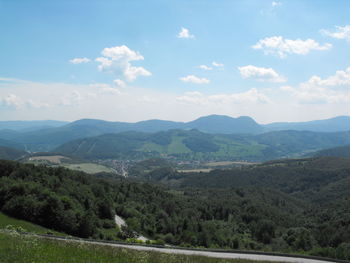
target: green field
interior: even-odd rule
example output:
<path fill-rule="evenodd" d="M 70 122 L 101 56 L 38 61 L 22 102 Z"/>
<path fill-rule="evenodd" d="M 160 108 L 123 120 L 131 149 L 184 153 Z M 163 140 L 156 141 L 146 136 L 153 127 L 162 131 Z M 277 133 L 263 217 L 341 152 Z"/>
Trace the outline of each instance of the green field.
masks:
<path fill-rule="evenodd" d="M 89 174 L 94 174 L 103 172 L 110 173 L 116 173 L 116 171 L 115 170 L 111 168 L 106 166 L 93 163 L 82 163 L 72 164 L 66 163 L 61 165 L 59 165 L 65 167 L 72 170 L 82 171 Z"/>
<path fill-rule="evenodd" d="M 108 173 L 117 173 L 115 172 L 117 171 L 112 168 L 102 165 L 94 163 L 84 162 L 80 162 L 69 157 L 58 155 L 52 155 L 54 156 L 48 155 L 44 155 L 40 156 L 36 156 L 28 158 L 27 163 L 32 163 L 36 165 L 39 164 L 43 164 L 55 167 L 60 166 L 73 170 L 81 171 L 90 174 L 94 174 L 103 172 Z"/>
<path fill-rule="evenodd" d="M 33 263 L 73 263 L 132 263 L 176 263 L 180 262 L 187 263 L 193 263 L 197 262 L 202 263 L 228 263 L 232 262 L 239 263 L 247 263 L 255 261 L 243 260 L 237 260 L 219 259 L 196 256 L 190 256 L 170 254 L 155 252 L 146 252 L 100 245 L 94 245 L 61 241 L 57 241 L 26 236 L 17 234 L 14 232 L 10 234 L 6 233 L 0 233 L 0 262 L 5 263 Z"/>

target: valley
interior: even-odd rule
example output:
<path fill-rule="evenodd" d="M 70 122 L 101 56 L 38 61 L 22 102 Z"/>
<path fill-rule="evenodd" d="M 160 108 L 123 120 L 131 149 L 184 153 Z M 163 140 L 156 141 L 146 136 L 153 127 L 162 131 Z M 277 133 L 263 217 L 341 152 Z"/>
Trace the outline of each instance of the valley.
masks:
<path fill-rule="evenodd" d="M 84 238 L 196 248 L 231 249 L 311 255 L 350 260 L 349 198 L 350 194 L 350 160 L 347 155 L 347 146 L 350 142 L 350 133 L 346 131 L 326 132 L 283 130 L 256 134 L 227 134 L 207 133 L 194 129 L 187 130 L 171 129 L 152 133 L 136 131 L 105 134 L 70 140 L 48 151 L 40 152 L 25 151 L 27 144 L 17 148 L 22 142 L 13 138 L 12 144 L 15 148 L 8 147 L 10 141 L 3 139 L 5 145 L 0 147 L 1 158 L 13 161 L 0 161 L 0 227 L 8 228 L 9 217 L 21 219 L 31 231 L 41 230 Z M 53 134 L 44 139 L 53 142 L 57 138 Z M 32 228 L 29 222 L 40 225 Z M 36 141 L 32 141 L 32 147 L 37 147 Z M 70 133 L 63 132 L 67 139 Z"/>

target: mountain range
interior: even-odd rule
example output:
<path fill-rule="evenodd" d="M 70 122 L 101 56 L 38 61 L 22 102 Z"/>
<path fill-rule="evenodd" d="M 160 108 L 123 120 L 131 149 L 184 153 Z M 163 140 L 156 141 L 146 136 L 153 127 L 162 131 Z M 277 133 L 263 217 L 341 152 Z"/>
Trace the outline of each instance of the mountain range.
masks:
<path fill-rule="evenodd" d="M 304 131 L 277 131 L 254 135 L 247 135 L 233 134 L 229 135 L 204 133 L 194 129 L 192 130 L 171 130 L 154 133 L 132 132 L 126 132 L 115 134 L 107 134 L 70 141 L 53 150 L 64 155 L 74 156 L 85 159 L 143 159 L 155 157 L 164 157 L 173 158 L 181 160 L 236 160 L 263 161 L 281 158 L 292 157 L 297 157 L 307 155 L 322 149 L 338 146 L 346 144 L 350 144 L 350 132 L 325 133 Z"/>
<path fill-rule="evenodd" d="M 196 129 L 199 131 L 212 134 L 236 134 L 255 135 L 262 134 L 273 131 L 280 131 L 287 130 L 321 132 L 337 132 L 350 130 L 350 116 L 341 116 L 330 119 L 306 122 L 259 124 L 251 118 L 246 116 L 235 118 L 219 115 L 210 115 L 188 122 L 178 122 L 159 120 L 149 120 L 132 123 L 124 122 L 114 122 L 92 119 L 84 119 L 68 123 L 57 121 L 38 121 L 0 122 L 0 146 L 8 146 L 20 149 L 25 149 L 29 151 L 50 151 L 67 142 L 78 139 L 97 136 L 105 134 L 117 133 L 130 131 L 150 133 L 172 130 L 187 130 Z M 332 145 L 328 147 L 338 146 Z"/>

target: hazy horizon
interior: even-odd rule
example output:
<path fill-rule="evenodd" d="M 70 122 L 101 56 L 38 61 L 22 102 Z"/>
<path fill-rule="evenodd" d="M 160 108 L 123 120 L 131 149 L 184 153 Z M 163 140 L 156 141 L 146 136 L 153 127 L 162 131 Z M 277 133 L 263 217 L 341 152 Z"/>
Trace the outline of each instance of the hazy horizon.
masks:
<path fill-rule="evenodd" d="M 111 122 L 118 122 L 135 123 L 145 121 L 157 120 L 164 121 L 180 122 L 184 122 L 184 123 L 193 121 L 203 117 L 206 117 L 214 115 L 224 116 L 234 118 L 245 117 L 249 117 L 253 119 L 256 123 L 263 125 L 275 123 L 298 123 L 298 121 L 280 121 L 264 122 L 266 123 L 259 122 L 252 117 L 250 116 L 233 116 L 216 114 L 212 114 L 210 115 L 200 116 L 196 118 L 188 120 L 188 121 L 177 120 L 165 119 L 153 119 L 155 118 L 146 119 L 135 121 L 128 121 L 110 120 L 104 119 L 84 118 L 78 119 L 70 121 L 68 120 L 62 120 L 44 119 L 34 120 L 36 119 L 26 120 L 20 120 L 22 119 L 14 120 L 0 120 L 0 122 L 14 122 L 19 121 L 17 122 L 25 121 L 23 122 L 28 121 L 28 122 L 33 121 L 33 122 L 38 121 L 54 121 L 71 123 L 77 121 L 86 119 L 99 120 Z M 303 121 L 299 121 L 302 122 L 309 122 L 313 121 L 326 120 L 341 117 L 350 117 L 350 116 L 344 115 L 340 115 L 338 116 L 334 116 L 330 118 L 318 119 L 314 119 Z"/>
<path fill-rule="evenodd" d="M 269 1 L 265 0 L 245 1 L 177 1 L 173 2 L 155 1 L 69 1 L 57 2 L 36 0 L 22 1 L 10 1 L 0 0 L 0 27 L 2 35 L 0 58 L 0 120 L 56 120 L 71 121 L 88 118 L 112 121 L 131 122 L 153 119 L 180 121 L 190 121 L 200 117 L 214 114 L 234 117 L 249 116 L 261 124 L 276 122 L 299 122 L 326 119 L 338 116 L 350 115 L 350 70 L 348 50 L 350 46 L 350 24 L 348 13 L 350 3 L 345 1 Z"/>

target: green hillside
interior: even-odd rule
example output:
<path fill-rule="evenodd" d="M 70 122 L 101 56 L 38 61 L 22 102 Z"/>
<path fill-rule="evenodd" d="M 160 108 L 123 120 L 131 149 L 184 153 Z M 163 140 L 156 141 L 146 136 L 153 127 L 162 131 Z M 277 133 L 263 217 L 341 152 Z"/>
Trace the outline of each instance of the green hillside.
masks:
<path fill-rule="evenodd" d="M 343 146 L 326 149 L 319 151 L 314 154 L 314 156 L 325 156 L 342 157 L 350 157 L 350 145 L 345 145 L 347 146 Z"/>
<path fill-rule="evenodd" d="M 301 156 L 328 147 L 350 143 L 350 132 L 330 133 L 323 133 L 296 131 L 285 131 L 273 132 L 257 135 L 237 135 L 209 134 L 201 132 L 197 130 L 173 130 L 154 133 L 127 132 L 116 134 L 109 134 L 88 138 L 76 140 L 66 143 L 55 149 L 54 151 L 67 155 L 74 155 L 81 158 L 92 159 L 106 159 L 110 158 L 119 159 L 143 159 L 155 157 L 162 157 L 175 158 L 181 160 L 239 160 L 262 161 L 280 158 Z"/>
<path fill-rule="evenodd" d="M 23 231 L 34 233 L 43 234 L 47 234 L 49 233 L 60 236 L 63 235 L 63 234 L 48 228 L 43 227 L 29 222 L 24 220 L 17 219 L 6 215 L 0 212 L 0 230 L 6 229 L 9 230 L 14 230 L 19 229 Z"/>
<path fill-rule="evenodd" d="M 0 146 L 0 159 L 9 160 L 15 160 L 20 158 L 23 157 L 28 154 L 28 153 L 22 150 L 20 150 L 12 148 Z"/>
<path fill-rule="evenodd" d="M 82 173 L 61 168 L 51 168 L 8 161 L 0 161 L 0 211 L 8 215 L 75 236 L 114 240 L 123 240 L 135 236 L 135 232 L 162 243 L 166 243 L 183 246 L 259 250 L 320 255 L 349 260 L 350 226 L 350 201 L 349 197 L 350 175 L 350 159 L 328 158 L 317 158 L 268 162 L 263 164 L 224 170 L 214 170 L 209 173 L 178 173 L 161 160 L 154 159 L 139 163 L 131 179 L 102 179 Z M 119 229 L 113 220 L 115 215 L 122 217 L 129 226 Z"/>
<path fill-rule="evenodd" d="M 117 133 L 130 131 L 139 132 L 154 132 L 167 131 L 173 129 L 181 129 L 185 130 L 192 129 L 196 129 L 211 133 L 237 134 L 238 133 L 255 134 L 263 131 L 262 127 L 249 117 L 242 117 L 234 118 L 226 116 L 214 115 L 209 115 L 190 122 L 178 122 L 159 120 L 147 120 L 134 123 L 122 122 L 111 122 L 93 119 L 84 119 L 63 125 L 64 123 L 57 124 L 57 127 L 36 127 L 28 128 L 27 131 L 0 130 L 0 138 L 13 141 L 25 146 L 29 151 L 50 151 L 62 144 L 72 140 L 112 133 Z"/>

